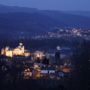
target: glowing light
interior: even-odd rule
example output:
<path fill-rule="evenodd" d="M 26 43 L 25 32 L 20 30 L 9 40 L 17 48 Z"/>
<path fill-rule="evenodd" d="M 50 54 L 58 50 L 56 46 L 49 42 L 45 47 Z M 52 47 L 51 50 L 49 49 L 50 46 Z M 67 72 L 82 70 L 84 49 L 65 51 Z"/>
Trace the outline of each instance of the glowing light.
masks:
<path fill-rule="evenodd" d="M 13 54 L 11 50 L 10 50 L 6 52 L 6 56 L 9 57 L 13 57 Z"/>
<path fill-rule="evenodd" d="M 42 57 L 43 59 L 44 53 L 40 51 L 36 51 L 34 54 L 34 58 L 36 59 L 40 59 L 41 61 Z"/>
<path fill-rule="evenodd" d="M 71 68 L 65 67 L 67 68 L 63 68 L 62 71 L 66 73 L 67 73 L 71 72 Z"/>
<path fill-rule="evenodd" d="M 30 56 L 30 53 L 26 51 L 28 50 L 25 50 L 25 46 L 24 48 L 23 43 L 19 43 L 19 46 L 13 49 L 8 48 L 10 47 L 6 47 L 6 48 L 1 50 L 1 55 L 4 55 L 8 57 L 19 56 L 23 56 L 27 57 Z"/>
<path fill-rule="evenodd" d="M 30 53 L 26 52 L 28 53 L 24 53 L 24 55 L 25 57 L 29 57 L 30 55 Z"/>
<path fill-rule="evenodd" d="M 57 46 L 56 48 L 57 50 L 61 50 L 60 46 Z"/>
<path fill-rule="evenodd" d="M 32 77 L 32 73 L 28 67 L 27 69 L 25 69 L 23 73 L 24 73 L 24 79 L 30 79 L 28 78 Z"/>
<path fill-rule="evenodd" d="M 40 68 L 38 64 L 34 64 L 34 69 L 39 69 Z"/>

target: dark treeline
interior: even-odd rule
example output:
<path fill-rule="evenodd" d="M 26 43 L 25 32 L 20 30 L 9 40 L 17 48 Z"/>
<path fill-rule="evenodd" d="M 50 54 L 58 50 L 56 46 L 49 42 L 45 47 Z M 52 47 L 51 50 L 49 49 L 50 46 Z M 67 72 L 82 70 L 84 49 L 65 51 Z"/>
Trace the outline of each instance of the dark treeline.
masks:
<path fill-rule="evenodd" d="M 90 89 L 89 85 L 90 87 L 90 60 L 89 62 L 90 58 L 90 41 L 83 40 L 81 44 L 80 42 L 80 45 L 77 45 L 76 50 L 77 51 L 74 51 L 73 59 L 75 63 L 76 67 L 74 68 L 76 68 L 73 76 L 72 82 L 75 86 L 75 87 L 80 89 L 78 90 L 89 90 Z"/>
<path fill-rule="evenodd" d="M 68 37 L 70 38 L 65 37 L 67 38 L 53 39 L 43 39 L 39 40 L 41 39 L 36 40 L 32 39 L 22 39 L 18 40 L 12 39 L 8 38 L 10 39 L 6 38 L 8 39 L 4 39 L 2 40 L 1 38 L 0 43 L 0 48 L 7 46 L 9 46 L 13 48 L 17 46 L 18 44 L 18 43 L 22 42 L 25 46 L 27 49 L 37 48 L 38 50 L 38 48 L 41 49 L 39 48 L 46 49 L 50 49 L 48 48 L 53 49 L 57 48 L 55 47 L 59 45 L 59 46 L 64 47 L 68 47 L 73 48 L 77 46 L 78 44 L 79 46 L 79 42 L 80 44 L 83 40 L 84 39 L 77 37 L 79 38 L 72 38 Z"/>

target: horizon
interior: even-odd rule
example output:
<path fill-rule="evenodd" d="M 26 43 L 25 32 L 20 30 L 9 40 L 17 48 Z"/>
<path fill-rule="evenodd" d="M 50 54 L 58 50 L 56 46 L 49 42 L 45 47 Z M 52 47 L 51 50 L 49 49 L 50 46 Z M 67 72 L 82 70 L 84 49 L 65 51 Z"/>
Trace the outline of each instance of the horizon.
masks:
<path fill-rule="evenodd" d="M 90 9 L 89 11 L 87 10 L 88 11 L 84 10 L 60 10 L 48 9 L 42 9 L 31 7 L 24 6 L 12 5 L 0 4 L 0 6 L 12 7 L 25 8 L 33 9 L 42 10 L 55 11 L 60 11 L 64 12 L 62 11 L 66 12 L 64 11 L 69 12 L 67 11 L 72 12 L 90 12 Z"/>
<path fill-rule="evenodd" d="M 36 1 L 38 0 L 24 0 L 26 1 L 22 0 L 12 0 L 14 1 L 10 0 L 6 1 L 8 0 L 0 0 L 0 3 L 1 5 L 12 6 L 24 7 L 31 8 L 36 8 L 40 10 L 51 10 L 66 11 L 90 11 L 90 7 L 89 3 L 90 1 L 86 0 L 79 0 L 81 1 L 75 0 L 70 0 L 66 1 L 58 0 L 48 0 L 50 1 L 45 0 L 47 1 L 41 0 Z"/>

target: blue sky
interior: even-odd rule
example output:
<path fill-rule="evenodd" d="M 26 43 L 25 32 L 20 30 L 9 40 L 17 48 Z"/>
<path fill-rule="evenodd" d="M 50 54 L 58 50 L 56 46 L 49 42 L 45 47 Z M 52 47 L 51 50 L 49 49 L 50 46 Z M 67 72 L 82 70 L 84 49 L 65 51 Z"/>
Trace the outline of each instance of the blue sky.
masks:
<path fill-rule="evenodd" d="M 22 6 L 34 8 L 44 9 L 59 10 L 73 10 L 78 11 L 76 10 L 81 11 L 79 10 L 84 11 L 90 11 L 90 0 L 0 0 L 0 4 L 3 4 L 13 6 Z"/>

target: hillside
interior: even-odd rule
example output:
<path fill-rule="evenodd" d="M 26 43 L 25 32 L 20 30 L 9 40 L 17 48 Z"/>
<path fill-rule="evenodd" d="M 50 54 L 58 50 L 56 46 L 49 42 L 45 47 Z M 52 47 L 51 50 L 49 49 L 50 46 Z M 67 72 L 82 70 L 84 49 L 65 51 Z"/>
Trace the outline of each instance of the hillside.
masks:
<path fill-rule="evenodd" d="M 12 6 L 8 6 L 0 5 L 0 32 L 2 35 L 5 34 L 15 35 L 15 36 L 23 33 L 24 34 L 30 36 L 28 35 L 33 35 L 37 33 L 41 34 L 47 32 L 47 31 L 51 31 L 56 27 L 64 28 L 66 27 L 83 28 L 85 29 L 90 28 L 90 17 L 84 16 L 85 15 L 71 14 L 66 12 L 58 11 L 43 10 L 39 10 L 34 8 L 35 9 L 31 8 L 21 7 Z"/>

